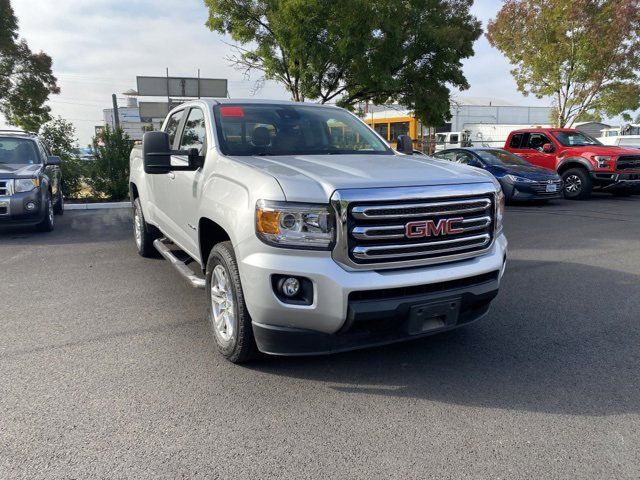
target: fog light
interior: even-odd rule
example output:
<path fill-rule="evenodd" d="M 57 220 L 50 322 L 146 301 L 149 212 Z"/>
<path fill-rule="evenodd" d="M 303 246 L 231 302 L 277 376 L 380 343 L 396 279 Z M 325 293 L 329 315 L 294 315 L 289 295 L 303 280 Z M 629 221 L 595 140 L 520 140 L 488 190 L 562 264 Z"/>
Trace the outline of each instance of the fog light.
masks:
<path fill-rule="evenodd" d="M 281 285 L 281 290 L 284 295 L 290 298 L 295 297 L 299 293 L 300 289 L 300 283 L 297 279 L 293 277 L 289 277 L 284 280 Z"/>
<path fill-rule="evenodd" d="M 27 202 L 25 206 L 25 209 L 28 211 L 32 211 L 36 209 L 36 204 L 33 202 Z"/>

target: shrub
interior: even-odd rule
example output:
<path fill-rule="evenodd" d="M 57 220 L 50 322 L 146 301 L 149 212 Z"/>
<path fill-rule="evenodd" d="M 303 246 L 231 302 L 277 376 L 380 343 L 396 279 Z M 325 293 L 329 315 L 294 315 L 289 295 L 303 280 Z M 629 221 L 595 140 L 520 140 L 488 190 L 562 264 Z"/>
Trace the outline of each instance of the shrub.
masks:
<path fill-rule="evenodd" d="M 129 157 L 133 144 L 129 137 L 121 128 L 113 129 L 106 126 L 104 130 L 93 139 L 93 151 L 96 159 L 89 164 L 87 173 L 86 182 L 91 189 L 94 196 L 114 200 L 121 200 L 128 197 L 129 189 Z"/>

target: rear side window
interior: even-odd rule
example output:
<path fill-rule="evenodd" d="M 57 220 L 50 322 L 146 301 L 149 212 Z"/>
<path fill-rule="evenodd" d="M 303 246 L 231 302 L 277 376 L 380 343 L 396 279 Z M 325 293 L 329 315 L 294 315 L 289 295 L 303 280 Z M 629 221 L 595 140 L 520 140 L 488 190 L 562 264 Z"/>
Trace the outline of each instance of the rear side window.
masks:
<path fill-rule="evenodd" d="M 518 134 L 514 134 L 511 139 L 510 146 L 510 148 L 521 148 L 522 142 L 524 135 L 525 134 L 519 133 Z"/>
<path fill-rule="evenodd" d="M 180 122 L 185 111 L 183 110 L 177 112 L 170 116 L 168 120 L 164 130 L 169 136 L 169 144 L 172 148 L 174 144 Z"/>
<path fill-rule="evenodd" d="M 204 114 L 202 110 L 198 108 L 192 108 L 190 111 L 185 124 L 179 147 L 179 150 L 187 150 L 195 148 L 201 154 L 203 153 L 205 146 L 206 134 Z"/>

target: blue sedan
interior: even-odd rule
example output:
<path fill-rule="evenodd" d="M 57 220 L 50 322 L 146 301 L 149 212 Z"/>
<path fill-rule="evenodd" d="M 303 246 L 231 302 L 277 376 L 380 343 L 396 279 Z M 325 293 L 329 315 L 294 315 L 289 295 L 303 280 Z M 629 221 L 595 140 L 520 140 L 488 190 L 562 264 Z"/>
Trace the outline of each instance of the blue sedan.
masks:
<path fill-rule="evenodd" d="M 559 175 L 554 171 L 531 165 L 524 159 L 512 153 L 499 148 L 478 148 L 470 147 L 444 150 L 436 153 L 434 157 L 484 169 L 492 174 L 500 183 L 507 200 L 547 200 L 562 197 L 562 181 Z"/>

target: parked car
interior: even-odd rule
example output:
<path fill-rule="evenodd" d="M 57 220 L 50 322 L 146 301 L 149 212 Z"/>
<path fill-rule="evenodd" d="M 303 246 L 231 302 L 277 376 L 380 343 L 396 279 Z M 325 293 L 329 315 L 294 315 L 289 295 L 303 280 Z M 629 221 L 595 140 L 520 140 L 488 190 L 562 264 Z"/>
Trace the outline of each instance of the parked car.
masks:
<path fill-rule="evenodd" d="M 459 327 L 485 316 L 499 288 L 506 262 L 507 243 L 502 228 L 504 198 L 499 183 L 487 172 L 460 165 L 444 166 L 438 160 L 412 157 L 412 139 L 402 136 L 398 155 L 369 127 L 352 114 L 334 106 L 286 102 L 223 100 L 194 100 L 171 110 L 160 131 L 145 133 L 141 147 L 133 147 L 130 162 L 136 248 L 142 256 L 152 256 L 156 249 L 194 286 L 207 288 L 208 318 L 218 351 L 232 362 L 248 361 L 257 350 L 270 354 L 293 355 L 328 353 L 406 340 Z M 329 129 L 339 127 L 344 135 L 332 136 Z"/>
<path fill-rule="evenodd" d="M 517 130 L 510 134 L 505 145 L 505 149 L 522 157 L 532 164 L 557 171 L 563 179 L 565 199 L 587 199 L 595 189 L 621 196 L 631 195 L 640 184 L 640 154 L 637 149 L 633 149 L 602 145 L 599 141 L 578 130 L 572 129 L 540 128 Z"/>
<path fill-rule="evenodd" d="M 51 154 L 46 144 L 35 134 L 12 130 L 7 131 L 3 130 L 0 134 L 0 226 L 28 226 L 35 225 L 39 230 L 50 231 L 54 229 L 55 221 L 54 214 L 62 215 L 64 210 L 64 202 L 62 190 L 62 176 L 60 168 L 60 158 Z"/>
<path fill-rule="evenodd" d="M 548 200 L 562 197 L 562 181 L 559 175 L 554 171 L 532 165 L 522 158 L 505 150 L 496 148 L 488 148 L 472 147 L 461 149 L 452 149 L 435 153 L 435 157 L 484 169 L 494 175 L 501 185 L 507 201 L 519 200 Z"/>

